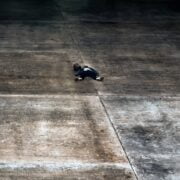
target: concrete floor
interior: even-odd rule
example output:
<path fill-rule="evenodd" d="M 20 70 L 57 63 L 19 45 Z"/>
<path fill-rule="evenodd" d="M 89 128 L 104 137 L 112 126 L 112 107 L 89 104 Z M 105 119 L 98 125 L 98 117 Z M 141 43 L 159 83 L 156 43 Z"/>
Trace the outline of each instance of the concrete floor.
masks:
<path fill-rule="evenodd" d="M 36 0 L 27 1 L 7 0 L 0 3 L 0 137 L 0 180 L 22 180 L 26 179 L 35 180 L 67 179 L 128 180 L 180 180 L 180 126 L 179 122 L 180 114 L 180 60 L 180 14 L 177 1 L 161 1 L 145 2 L 141 1 L 91 0 Z M 72 65 L 75 61 L 80 63 L 92 66 L 99 70 L 105 78 L 105 82 L 98 82 L 88 79 L 82 82 L 75 82 L 73 76 Z"/>

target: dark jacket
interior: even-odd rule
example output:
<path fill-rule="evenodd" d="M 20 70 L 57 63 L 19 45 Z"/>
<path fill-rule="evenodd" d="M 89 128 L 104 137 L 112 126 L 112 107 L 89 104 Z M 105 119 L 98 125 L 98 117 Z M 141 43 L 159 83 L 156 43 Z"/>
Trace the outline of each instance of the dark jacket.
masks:
<path fill-rule="evenodd" d="M 90 67 L 86 66 L 85 66 L 81 68 L 77 71 L 75 71 L 75 76 L 78 76 L 82 78 L 83 79 L 87 77 L 92 77 L 90 78 L 97 79 L 95 78 L 99 76 L 99 73 L 94 69 Z"/>

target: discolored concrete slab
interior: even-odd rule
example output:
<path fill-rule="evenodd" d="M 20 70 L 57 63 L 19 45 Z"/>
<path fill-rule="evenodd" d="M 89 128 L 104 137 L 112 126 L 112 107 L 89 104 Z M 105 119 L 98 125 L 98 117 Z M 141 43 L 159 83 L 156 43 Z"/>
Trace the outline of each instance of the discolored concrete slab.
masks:
<path fill-rule="evenodd" d="M 147 97 L 114 97 L 106 96 L 108 97 L 103 97 L 103 101 L 110 117 L 116 130 L 129 157 L 135 169 L 139 179 L 149 180 L 160 179 L 174 180 L 179 179 L 180 165 L 180 127 L 179 123 L 180 111 L 179 113 L 180 105 L 180 101 L 179 97 L 162 98 L 154 97 L 149 98 Z"/>
<path fill-rule="evenodd" d="M 61 177 L 73 179 L 85 178 L 106 179 L 110 178 L 117 179 L 121 176 L 124 179 L 135 179 L 135 178 L 121 146 L 100 102 L 98 97 L 94 96 L 63 96 L 35 96 L 31 95 L 27 96 L 15 95 L 10 96 L 0 96 L 0 109 L 1 113 L 0 122 L 0 177 L 10 179 L 12 176 L 16 178 L 24 178 L 24 177 L 37 179 L 40 178 L 51 179 L 54 177 L 58 178 Z"/>

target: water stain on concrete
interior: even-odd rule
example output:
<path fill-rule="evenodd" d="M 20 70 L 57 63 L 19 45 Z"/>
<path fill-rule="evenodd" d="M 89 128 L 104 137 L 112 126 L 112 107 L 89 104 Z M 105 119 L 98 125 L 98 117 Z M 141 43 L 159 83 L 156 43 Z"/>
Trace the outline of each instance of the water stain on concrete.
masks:
<path fill-rule="evenodd" d="M 128 130 L 131 131 L 133 134 L 134 132 L 134 138 L 136 138 L 136 137 L 142 142 L 143 146 L 145 146 L 152 142 L 155 143 L 155 142 L 158 143 L 162 140 L 163 137 L 161 136 L 162 134 L 161 130 L 160 130 L 156 127 L 148 127 L 136 126 L 131 129 Z"/>
<path fill-rule="evenodd" d="M 141 165 L 142 170 L 144 173 L 145 174 L 153 174 L 157 176 L 158 178 L 158 175 L 161 179 L 165 178 L 164 179 L 170 174 L 174 174 L 174 169 L 171 167 L 166 167 L 164 164 L 156 162 L 156 163 L 154 162 L 147 164 L 146 169 L 143 164 L 146 162 L 144 161 L 141 162 L 140 160 L 139 165 L 142 164 L 142 167 Z"/>

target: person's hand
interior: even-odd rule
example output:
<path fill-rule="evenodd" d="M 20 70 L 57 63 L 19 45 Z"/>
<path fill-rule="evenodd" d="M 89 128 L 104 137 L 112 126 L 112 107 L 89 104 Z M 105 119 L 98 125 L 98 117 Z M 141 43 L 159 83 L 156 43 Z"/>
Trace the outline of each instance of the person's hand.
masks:
<path fill-rule="evenodd" d="M 77 81 L 81 81 L 84 80 L 80 77 L 77 77 L 73 80 Z"/>
<path fill-rule="evenodd" d="M 78 78 L 77 77 L 73 80 L 78 81 Z"/>

